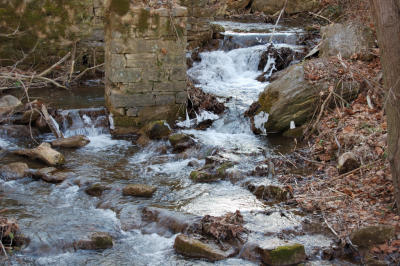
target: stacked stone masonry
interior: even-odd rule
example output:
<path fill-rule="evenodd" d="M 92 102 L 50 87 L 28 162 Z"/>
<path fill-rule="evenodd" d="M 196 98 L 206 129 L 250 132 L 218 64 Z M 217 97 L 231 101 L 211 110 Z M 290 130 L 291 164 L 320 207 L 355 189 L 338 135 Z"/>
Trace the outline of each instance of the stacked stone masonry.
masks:
<path fill-rule="evenodd" d="M 105 51 L 106 57 L 106 105 L 114 117 L 114 122 L 117 132 L 130 132 L 142 127 L 149 121 L 160 120 L 175 121 L 179 115 L 186 109 L 185 105 L 187 101 L 186 84 L 186 52 L 187 36 L 186 32 L 187 12 L 186 7 L 176 6 L 169 8 L 157 8 L 143 7 L 130 4 L 129 10 L 125 13 L 114 12 L 111 7 L 107 10 L 105 31 L 106 47 Z"/>
<path fill-rule="evenodd" d="M 188 22 L 187 27 L 188 43 L 189 49 L 195 48 L 201 46 L 212 38 L 212 31 L 210 22 L 214 21 L 214 17 L 216 12 L 215 7 L 213 7 L 215 0 L 179 0 L 181 5 L 187 7 L 188 11 Z"/>

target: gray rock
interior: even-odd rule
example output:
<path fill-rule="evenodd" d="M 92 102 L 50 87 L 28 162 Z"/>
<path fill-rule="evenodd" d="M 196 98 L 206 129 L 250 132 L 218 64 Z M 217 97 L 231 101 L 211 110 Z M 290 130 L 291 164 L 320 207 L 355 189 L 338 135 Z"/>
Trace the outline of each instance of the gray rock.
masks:
<path fill-rule="evenodd" d="M 169 136 L 169 140 L 175 152 L 181 152 L 189 148 L 195 144 L 195 143 L 192 138 L 188 135 L 184 134 L 174 134 Z"/>
<path fill-rule="evenodd" d="M 58 172 L 58 170 L 56 168 L 52 167 L 46 167 L 48 168 L 43 168 L 36 170 L 31 170 L 30 173 L 31 173 L 33 177 L 42 179 L 44 181 L 50 183 L 60 183 L 67 179 L 69 176 L 69 174 L 64 172 Z"/>
<path fill-rule="evenodd" d="M 96 183 L 97 184 L 93 184 L 86 188 L 85 191 L 88 195 L 95 197 L 100 197 L 106 189 L 107 190 L 111 189 L 106 186 Z"/>

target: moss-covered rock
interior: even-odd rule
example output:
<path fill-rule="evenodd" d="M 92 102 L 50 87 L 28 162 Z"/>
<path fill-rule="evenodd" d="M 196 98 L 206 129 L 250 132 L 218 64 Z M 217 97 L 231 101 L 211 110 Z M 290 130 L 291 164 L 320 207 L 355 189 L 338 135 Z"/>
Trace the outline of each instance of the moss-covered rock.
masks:
<path fill-rule="evenodd" d="M 228 169 L 234 166 L 231 162 L 227 162 L 220 165 L 218 165 L 208 164 L 203 167 L 191 172 L 190 177 L 194 182 L 206 183 L 210 182 L 214 182 L 220 180 L 225 179 L 227 175 L 226 173 L 227 169 Z"/>
<path fill-rule="evenodd" d="M 122 194 L 125 196 L 129 196 L 146 197 L 152 197 L 157 188 L 152 186 L 141 184 L 132 184 L 124 187 L 123 190 Z"/>
<path fill-rule="evenodd" d="M 382 244 L 391 239 L 395 238 L 395 228 L 391 226 L 377 225 L 379 226 L 372 226 L 359 229 L 353 232 L 350 236 L 352 243 L 362 248 L 366 248 L 370 247 L 374 245 Z"/>
<path fill-rule="evenodd" d="M 293 265 L 298 264 L 306 260 L 306 256 L 305 249 L 303 245 L 299 244 L 288 245 L 280 246 L 272 248 L 260 248 L 260 252 L 262 261 L 268 265 L 276 266 L 287 265 Z"/>
<path fill-rule="evenodd" d="M 174 248 L 177 253 L 192 258 L 206 259 L 210 261 L 216 261 L 225 259 L 228 257 L 223 252 L 211 246 L 200 241 L 182 234 L 180 234 L 175 238 Z"/>
<path fill-rule="evenodd" d="M 102 232 L 97 232 L 95 233 L 94 233 L 87 239 L 82 240 L 78 241 L 75 245 L 78 249 L 89 250 L 102 250 L 110 248 L 114 247 L 113 246 L 113 240 L 110 234 Z"/>
<path fill-rule="evenodd" d="M 188 135 L 180 133 L 181 134 L 174 134 L 169 136 L 169 140 L 171 144 L 173 147 L 174 151 L 179 152 L 181 152 L 194 145 L 194 142 L 192 138 Z"/>

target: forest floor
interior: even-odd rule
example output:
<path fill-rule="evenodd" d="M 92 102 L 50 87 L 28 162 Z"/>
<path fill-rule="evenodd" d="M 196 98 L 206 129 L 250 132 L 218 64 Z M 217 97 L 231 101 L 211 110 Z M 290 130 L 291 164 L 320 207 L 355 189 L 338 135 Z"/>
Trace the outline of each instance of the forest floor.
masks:
<path fill-rule="evenodd" d="M 387 124 L 384 110 L 385 98 L 382 83 L 381 69 L 379 57 L 367 62 L 359 60 L 355 55 L 353 59 L 345 60 L 334 57 L 330 59 L 330 66 L 325 69 L 306 73 L 306 78 L 312 80 L 327 79 L 337 80 L 337 76 L 345 77 L 350 76 L 362 85 L 360 92 L 354 101 L 349 103 L 336 96 L 322 111 L 320 120 L 311 122 L 309 128 L 315 124 L 314 130 L 306 136 L 305 145 L 296 149 L 283 160 L 276 160 L 275 164 L 279 179 L 292 189 L 295 200 L 300 207 L 308 212 L 321 214 L 327 227 L 344 243 L 348 242 L 348 237 L 354 230 L 364 227 L 376 225 L 389 225 L 396 228 L 397 240 L 374 246 L 369 249 L 369 257 L 392 263 L 400 263 L 400 216 L 396 214 L 394 195 L 394 191 L 387 154 Z M 338 159 L 343 153 L 351 152 L 359 161 L 359 165 L 350 171 L 343 173 L 338 170 Z M 321 95 L 321 99 L 328 97 Z"/>

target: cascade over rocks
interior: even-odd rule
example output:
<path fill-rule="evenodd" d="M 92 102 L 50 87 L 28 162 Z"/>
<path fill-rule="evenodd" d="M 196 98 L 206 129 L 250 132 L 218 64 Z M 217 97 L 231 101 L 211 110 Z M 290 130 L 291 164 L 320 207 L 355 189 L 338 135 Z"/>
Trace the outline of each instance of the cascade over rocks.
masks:
<path fill-rule="evenodd" d="M 63 155 L 57 151 L 51 148 L 50 144 L 46 143 L 42 143 L 37 147 L 33 149 L 26 149 L 14 151 L 14 154 L 24 156 L 26 156 L 33 159 L 37 159 L 49 165 L 50 166 L 54 166 L 61 165 L 65 163 L 65 159 Z"/>
<path fill-rule="evenodd" d="M 273 45 L 269 45 L 266 51 L 263 52 L 258 66 L 258 70 L 263 71 L 263 74 L 257 78 L 260 81 L 267 81 L 266 75 L 270 76 L 269 75 L 275 72 L 280 71 L 286 68 L 293 62 L 300 61 L 304 57 L 304 53 L 300 52 L 288 47 L 275 48 Z M 268 66 L 267 70 L 266 67 L 270 58 L 274 58 L 274 63 Z"/>

